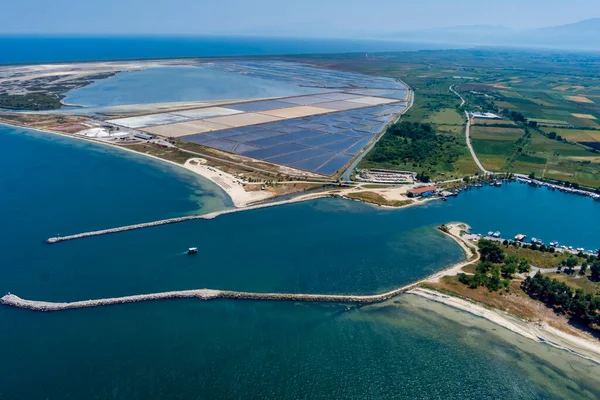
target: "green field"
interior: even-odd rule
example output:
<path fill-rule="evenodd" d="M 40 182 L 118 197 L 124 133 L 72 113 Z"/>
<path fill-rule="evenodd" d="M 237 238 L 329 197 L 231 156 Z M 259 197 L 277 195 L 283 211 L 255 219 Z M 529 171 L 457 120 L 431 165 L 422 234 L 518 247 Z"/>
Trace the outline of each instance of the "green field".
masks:
<path fill-rule="evenodd" d="M 441 110 L 433 113 L 428 116 L 423 122 L 428 123 L 440 125 L 453 125 L 464 126 L 464 116 L 460 114 L 453 108 L 445 108 Z"/>
<path fill-rule="evenodd" d="M 323 67 L 401 79 L 414 89 L 415 95 L 414 107 L 402 118 L 407 121 L 431 124 L 439 135 L 454 136 L 461 147 L 460 155 L 451 164 L 441 159 L 436 164 L 435 177 L 444 178 L 469 175 L 477 171 L 465 145 L 463 111 L 488 111 L 502 114 L 508 110 L 524 115 L 525 123 L 511 120 L 478 122 L 472 125 L 472 143 L 483 164 L 490 170 L 527 173 L 534 172 L 539 176 L 574 182 L 593 187 L 600 187 L 600 153 L 594 153 L 574 142 L 600 143 L 600 91 L 600 56 L 573 53 L 558 62 L 554 53 L 500 50 L 467 49 L 460 50 L 387 53 L 366 58 L 358 54 L 306 56 L 313 63 Z M 571 125 L 574 129 L 527 126 L 532 121 L 541 124 Z M 448 90 L 451 85 L 466 99 L 465 109 L 459 109 L 460 99 Z M 566 139 L 568 143 L 544 137 L 552 131 Z M 583 96 L 593 102 L 578 102 L 566 96 Z M 404 165 L 408 169 L 419 170 L 419 165 Z M 371 161 L 371 166 L 385 166 Z M 516 124 L 513 129 L 506 124 Z M 525 128 L 531 133 L 525 136 Z M 587 115 L 597 119 L 583 118 Z"/>
<path fill-rule="evenodd" d="M 537 124 L 557 125 L 569 125 L 569 122 L 562 120 L 540 119 L 542 118 L 529 118 L 529 121 L 533 121 L 539 123 Z"/>
<path fill-rule="evenodd" d="M 517 146 L 517 141 L 523 136 L 524 132 L 522 129 L 510 128 L 502 128 L 482 126 L 473 126 L 471 130 L 471 143 L 479 159 L 486 169 L 494 171 L 502 171 L 508 159 L 513 155 Z"/>
<path fill-rule="evenodd" d="M 600 130 L 578 129 L 557 128 L 549 127 L 542 127 L 542 130 L 547 133 L 554 132 L 569 141 L 576 142 L 593 142 L 595 141 L 600 142 Z"/>

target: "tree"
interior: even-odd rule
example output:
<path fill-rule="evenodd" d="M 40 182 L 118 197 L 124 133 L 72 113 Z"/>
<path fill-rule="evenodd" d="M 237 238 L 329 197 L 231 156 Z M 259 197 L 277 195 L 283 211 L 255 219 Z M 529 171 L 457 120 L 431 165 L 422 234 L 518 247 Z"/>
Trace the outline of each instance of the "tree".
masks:
<path fill-rule="evenodd" d="M 497 263 L 502 263 L 504 260 L 504 253 L 502 249 L 496 244 L 490 240 L 486 239 L 481 239 L 478 244 L 481 256 L 481 260 L 484 262 Z"/>
<path fill-rule="evenodd" d="M 590 266 L 591 278 L 592 280 L 596 281 L 600 280 L 600 261 L 598 260 L 597 260 Z"/>
<path fill-rule="evenodd" d="M 531 269 L 530 263 L 525 259 L 521 259 L 521 260 L 518 265 L 518 269 L 519 273 L 522 273 L 529 272 Z"/>
<path fill-rule="evenodd" d="M 531 172 L 529 175 L 530 180 L 531 179 L 535 179 L 535 172 Z"/>
<path fill-rule="evenodd" d="M 505 278 L 512 278 L 512 275 L 516 273 L 517 271 L 517 265 L 518 264 L 510 262 L 512 263 L 507 263 L 503 265 L 502 270 L 502 276 Z"/>
<path fill-rule="evenodd" d="M 557 138 L 557 133 L 555 132 L 550 132 L 548 135 L 549 138 L 554 140 L 555 139 Z"/>
<path fill-rule="evenodd" d="M 531 243 L 530 249 L 535 251 L 538 250 L 538 246 L 534 243 L 532 245 Z"/>
<path fill-rule="evenodd" d="M 583 262 L 581 267 L 580 272 L 581 275 L 585 275 L 586 272 L 588 268 L 588 264 L 585 262 Z"/>
<path fill-rule="evenodd" d="M 488 280 L 487 278 L 486 287 L 491 291 L 497 291 L 501 288 L 502 284 L 502 281 L 500 277 L 500 271 L 498 267 L 496 266 L 495 265 L 492 269 L 492 273 Z"/>

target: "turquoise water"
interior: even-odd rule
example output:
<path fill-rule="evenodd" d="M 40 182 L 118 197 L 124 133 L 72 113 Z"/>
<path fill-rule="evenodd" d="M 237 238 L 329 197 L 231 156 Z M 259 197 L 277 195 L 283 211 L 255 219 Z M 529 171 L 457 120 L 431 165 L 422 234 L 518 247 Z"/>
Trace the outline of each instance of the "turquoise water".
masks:
<path fill-rule="evenodd" d="M 346 201 L 330 199 L 226 215 L 210 221 L 197 221 L 52 245 L 43 244 L 45 237 L 230 207 L 217 187 L 204 180 L 161 163 L 75 140 L 0 126 L 0 217 L 3 223 L 0 238 L 0 293 L 10 291 L 24 297 L 46 300 L 73 300 L 175 289 L 206 287 L 240 290 L 345 293 L 373 293 L 412 281 L 463 257 L 458 245 L 434 231 L 435 224 L 459 220 L 471 224 L 476 231 L 500 230 L 512 235 L 518 232 L 593 248 L 598 232 L 590 221 L 600 220 L 600 204 L 588 199 L 516 184 L 470 191 L 448 202 L 392 211 Z M 599 398 L 598 366 L 547 346 L 530 342 L 482 320 L 444 306 L 406 295 L 384 303 L 345 312 L 345 305 L 233 301 L 202 302 L 189 300 L 137 304 L 45 314 L 0 306 L 0 399 L 343 398 L 421 398 L 498 399 Z M 188 246 L 199 246 L 201 255 L 191 258 L 183 253 Z M 557 211 L 569 209 L 569 226 L 565 228 Z"/>
<path fill-rule="evenodd" d="M 295 84 L 275 81 L 248 76 L 234 72 L 194 66 L 172 66 L 168 67 L 155 67 L 140 71 L 122 72 L 108 79 L 100 80 L 81 88 L 68 92 L 64 100 L 65 103 L 79 105 L 87 107 L 100 107 L 130 104 L 143 104 L 169 102 L 227 100 L 292 96 L 296 95 L 317 93 L 323 91 L 316 88 L 302 87 Z"/>

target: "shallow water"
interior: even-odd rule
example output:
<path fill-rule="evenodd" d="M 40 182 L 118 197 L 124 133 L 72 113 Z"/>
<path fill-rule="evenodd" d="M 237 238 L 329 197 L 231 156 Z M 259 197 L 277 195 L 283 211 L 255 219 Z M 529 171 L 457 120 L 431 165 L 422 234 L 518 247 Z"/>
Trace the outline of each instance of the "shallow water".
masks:
<path fill-rule="evenodd" d="M 202 179 L 161 163 L 87 143 L 0 126 L 0 217 L 4 224 L 0 236 L 0 291 L 43 300 L 74 300 L 173 289 L 208 287 L 240 290 L 347 293 L 374 293 L 417 279 L 463 257 L 459 246 L 433 229 L 436 223 L 466 221 L 477 231 L 498 230 L 511 235 L 519 232 L 591 248 L 598 237 L 590 221 L 598 220 L 600 204 L 588 199 L 516 184 L 470 191 L 450 201 L 394 211 L 341 200 L 329 199 L 226 215 L 210 221 L 197 221 L 51 245 L 42 241 L 58 232 L 64 234 L 229 207 L 220 189 Z M 546 345 L 533 343 L 471 315 L 406 294 L 384 303 L 345 312 L 346 305 L 234 301 L 203 302 L 192 300 L 155 302 L 45 314 L 0 306 L 0 399 L 292 398 L 414 398 L 506 399 L 597 398 L 600 394 L 597 366 Z M 552 210 L 571 209 L 571 223 L 566 230 Z M 197 258 L 184 255 L 185 248 L 196 244 L 201 250 Z"/>
<path fill-rule="evenodd" d="M 169 102 L 204 101 L 281 97 L 322 92 L 321 89 L 298 86 L 294 84 L 248 76 L 234 72 L 196 66 L 169 66 L 167 67 L 154 67 L 139 71 L 121 72 L 110 78 L 96 81 L 91 84 L 67 93 L 63 102 L 88 107 L 101 107 L 131 104 L 143 104 Z"/>

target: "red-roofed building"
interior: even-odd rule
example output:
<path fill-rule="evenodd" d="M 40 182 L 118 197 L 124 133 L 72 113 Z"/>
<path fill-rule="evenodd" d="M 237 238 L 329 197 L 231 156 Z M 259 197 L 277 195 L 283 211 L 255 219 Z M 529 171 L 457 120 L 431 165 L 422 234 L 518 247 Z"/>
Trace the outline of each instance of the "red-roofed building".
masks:
<path fill-rule="evenodd" d="M 438 189 L 434 186 L 424 186 L 426 187 L 421 187 L 417 188 L 407 191 L 408 196 L 411 197 L 428 197 L 434 194 L 434 192 Z"/>

